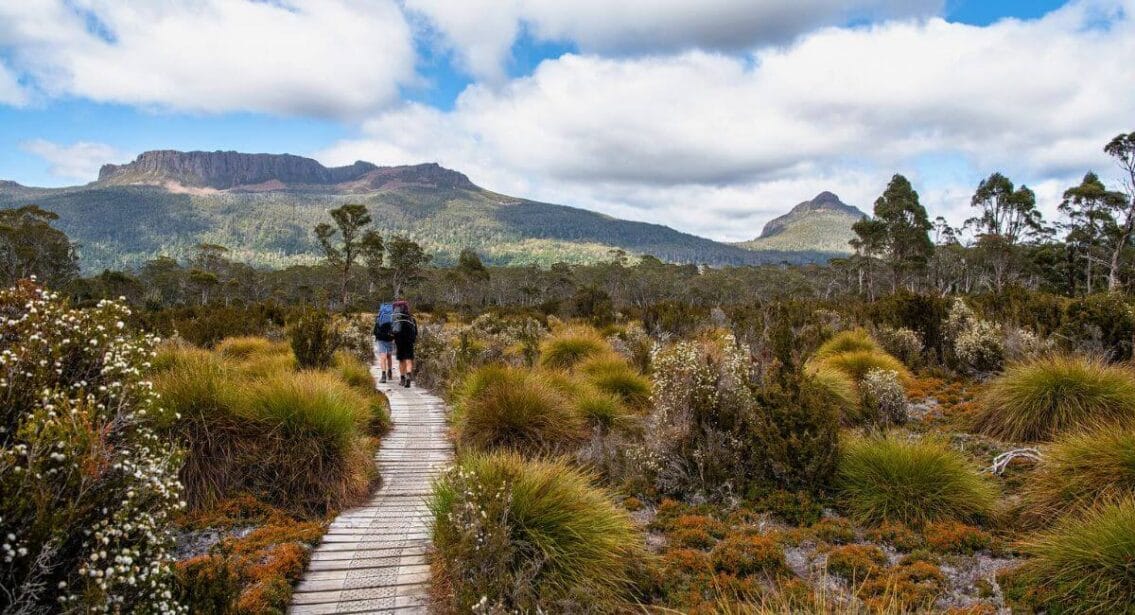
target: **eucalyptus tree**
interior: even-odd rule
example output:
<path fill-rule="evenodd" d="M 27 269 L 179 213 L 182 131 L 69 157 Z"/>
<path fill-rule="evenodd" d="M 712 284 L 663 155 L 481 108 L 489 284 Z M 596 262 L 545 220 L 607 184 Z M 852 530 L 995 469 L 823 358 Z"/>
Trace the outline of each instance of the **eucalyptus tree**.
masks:
<path fill-rule="evenodd" d="M 980 214 L 967 220 L 966 225 L 974 230 L 977 237 L 977 247 L 987 258 L 992 269 L 994 290 L 1002 291 L 1009 278 L 1018 246 L 1023 243 L 1044 237 L 1047 233 L 1041 212 L 1037 209 L 1035 193 L 1025 185 L 1016 188 L 1011 180 L 1000 173 L 995 173 L 981 181 L 971 200 L 971 206 L 980 209 Z"/>
<path fill-rule="evenodd" d="M 1110 292 L 1117 292 L 1121 290 L 1120 269 L 1123 250 L 1128 246 L 1135 228 L 1135 132 L 1117 135 L 1103 150 L 1115 159 L 1126 176 L 1123 181 L 1125 186 L 1128 203 L 1124 206 L 1124 217 L 1123 222 L 1119 227 L 1118 236 L 1113 248 L 1109 269 L 1108 286 Z"/>
<path fill-rule="evenodd" d="M 336 226 L 323 222 L 315 226 L 314 233 L 328 263 L 339 272 L 340 282 L 340 298 L 343 309 L 347 308 L 349 300 L 349 287 L 352 269 L 356 260 L 364 246 L 364 239 L 369 235 L 363 229 L 373 221 L 365 205 L 357 204 L 346 204 L 329 212 Z M 337 233 L 341 239 L 336 245 L 333 240 Z"/>
<path fill-rule="evenodd" d="M 1063 226 L 1067 231 L 1066 241 L 1068 248 L 1083 261 L 1085 293 L 1093 293 L 1096 265 L 1107 265 L 1106 244 L 1110 238 L 1114 238 L 1119 234 L 1114 214 L 1126 204 L 1126 196 L 1122 193 L 1107 190 L 1103 183 L 1095 173 L 1088 172 L 1079 184 L 1066 190 L 1058 210 L 1068 219 Z"/>

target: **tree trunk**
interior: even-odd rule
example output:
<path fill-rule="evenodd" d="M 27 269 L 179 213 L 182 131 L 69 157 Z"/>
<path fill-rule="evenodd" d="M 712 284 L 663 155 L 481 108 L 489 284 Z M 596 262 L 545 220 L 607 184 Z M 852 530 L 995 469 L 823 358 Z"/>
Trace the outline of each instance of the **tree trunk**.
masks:
<path fill-rule="evenodd" d="M 1120 271 L 1122 252 L 1128 243 L 1133 230 L 1135 227 L 1135 197 L 1133 195 L 1131 204 L 1127 212 L 1126 221 L 1122 232 L 1112 254 L 1108 277 L 1108 289 L 1110 293 L 1116 293 L 1121 292 Z"/>

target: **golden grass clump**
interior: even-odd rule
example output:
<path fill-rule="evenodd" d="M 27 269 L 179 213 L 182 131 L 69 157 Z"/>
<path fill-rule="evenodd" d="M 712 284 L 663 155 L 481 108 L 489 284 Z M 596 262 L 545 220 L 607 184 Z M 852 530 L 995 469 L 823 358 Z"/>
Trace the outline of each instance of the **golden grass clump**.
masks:
<path fill-rule="evenodd" d="M 857 438 L 844 444 L 836 475 L 837 488 L 843 504 L 849 514 L 862 523 L 873 524 L 897 522 L 918 528 L 929 522 L 945 520 L 973 520 L 982 518 L 992 510 L 996 497 L 995 488 L 956 452 L 937 442 L 911 442 L 890 438 Z"/>
<path fill-rule="evenodd" d="M 459 446 L 481 450 L 510 449 L 529 455 L 540 454 L 562 450 L 565 446 L 579 441 L 583 434 L 582 418 L 574 411 L 567 397 L 536 374 L 521 369 L 493 366 L 474 370 L 459 387 L 458 403 L 454 418 Z"/>
<path fill-rule="evenodd" d="M 979 399 L 974 429 L 989 436 L 1011 441 L 1031 441 L 1048 440 L 1065 430 L 1086 428 L 1103 423 L 1125 422 L 1135 418 L 1135 370 L 1095 360 L 1071 356 L 1049 356 L 1012 365 L 1000 376 L 986 385 Z"/>
<path fill-rule="evenodd" d="M 539 347 L 541 367 L 557 369 L 571 369 L 581 362 L 592 357 L 611 354 L 614 352 L 610 344 L 592 327 L 581 325 L 563 326 L 542 342 Z"/>
<path fill-rule="evenodd" d="M 872 338 L 865 329 L 855 329 L 838 333 L 818 348 L 814 354 L 814 358 L 818 360 L 834 355 L 851 352 L 861 352 L 884 353 L 882 346 Z"/>
<path fill-rule="evenodd" d="M 455 469 L 436 484 L 430 504 L 434 517 L 433 541 L 438 553 L 435 580 L 448 586 L 448 608 L 454 612 L 471 612 L 478 603 L 489 612 L 618 612 L 630 606 L 633 570 L 645 556 L 642 537 L 627 512 L 614 504 L 611 493 L 595 485 L 594 477 L 561 460 L 529 460 L 511 452 L 463 454 Z"/>
<path fill-rule="evenodd" d="M 861 414 L 859 396 L 855 382 L 844 372 L 826 365 L 820 365 L 810 370 L 809 376 L 817 386 L 827 392 L 829 396 L 835 403 L 844 424 L 855 424 L 861 421 Z"/>
<path fill-rule="evenodd" d="M 591 358 L 579 364 L 578 371 L 587 381 L 601 391 L 615 395 L 630 407 L 642 410 L 650 406 L 651 384 L 649 379 L 641 375 L 622 358 L 615 355 L 609 355 Z"/>
<path fill-rule="evenodd" d="M 286 354 L 290 352 L 286 344 L 273 342 L 263 337 L 247 336 L 224 338 L 216 345 L 215 350 L 226 358 L 241 361 L 249 359 L 259 355 L 267 355 Z"/>
<path fill-rule="evenodd" d="M 1042 461 L 1034 474 L 1024 487 L 1022 513 L 1025 518 L 1039 524 L 1070 513 L 1078 513 L 1099 505 L 1135 498 L 1135 429 L 1121 429 L 1110 426 L 1104 426 L 1088 431 L 1071 433 L 1061 437 L 1045 450 Z"/>
<path fill-rule="evenodd" d="M 886 352 L 879 350 L 853 350 L 844 352 L 837 352 L 812 361 L 810 367 L 817 369 L 826 367 L 840 371 L 858 383 L 864 378 L 869 371 L 876 369 L 896 372 L 904 383 L 912 381 L 912 374 L 903 363 Z"/>

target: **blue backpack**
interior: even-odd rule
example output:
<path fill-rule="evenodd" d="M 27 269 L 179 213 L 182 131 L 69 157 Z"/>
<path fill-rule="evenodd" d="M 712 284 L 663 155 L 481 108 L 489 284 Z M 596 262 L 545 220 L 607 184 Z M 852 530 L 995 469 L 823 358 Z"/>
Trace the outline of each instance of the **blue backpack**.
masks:
<path fill-rule="evenodd" d="M 390 303 L 382 303 L 379 308 L 374 327 L 374 335 L 377 340 L 384 341 L 393 341 L 393 336 L 392 326 L 393 320 L 393 305 Z"/>

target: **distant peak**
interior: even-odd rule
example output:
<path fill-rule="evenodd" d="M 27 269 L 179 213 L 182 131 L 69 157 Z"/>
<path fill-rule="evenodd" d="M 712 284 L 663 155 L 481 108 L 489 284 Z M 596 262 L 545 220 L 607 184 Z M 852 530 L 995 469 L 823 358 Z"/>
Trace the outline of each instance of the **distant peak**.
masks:
<path fill-rule="evenodd" d="M 836 212 L 858 220 L 866 215 L 856 207 L 846 204 L 835 194 L 829 191 L 823 191 L 810 200 L 801 202 L 792 208 L 788 213 L 771 220 L 765 225 L 759 238 L 766 238 L 774 236 L 783 232 L 791 225 L 815 212 L 827 211 Z"/>

